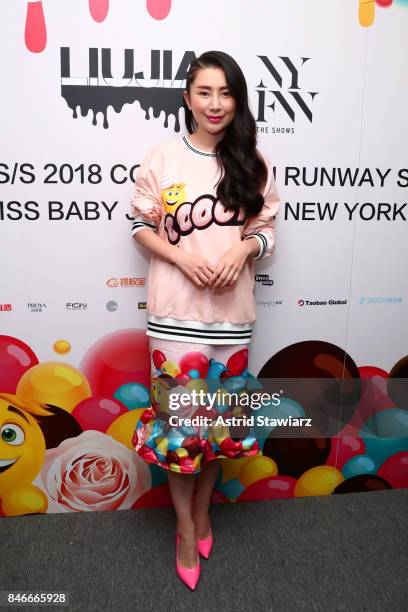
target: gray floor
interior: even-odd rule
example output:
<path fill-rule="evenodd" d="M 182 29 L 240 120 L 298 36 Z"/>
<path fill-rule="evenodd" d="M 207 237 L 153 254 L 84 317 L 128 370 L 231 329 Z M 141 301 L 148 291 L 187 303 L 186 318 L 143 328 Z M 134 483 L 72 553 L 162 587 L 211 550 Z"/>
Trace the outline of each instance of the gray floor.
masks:
<path fill-rule="evenodd" d="M 27 590 L 69 591 L 70 607 L 49 609 L 114 611 L 141 610 L 260 611 L 297 612 L 301 611 L 396 612 L 408 610 L 408 489 L 249 503 L 213 505 L 211 511 L 215 544 L 210 560 L 202 560 L 202 576 L 196 591 L 192 593 L 175 574 L 175 517 L 172 508 L 93 513 L 63 514 L 0 519 L 2 558 L 0 578 L 2 590 Z"/>

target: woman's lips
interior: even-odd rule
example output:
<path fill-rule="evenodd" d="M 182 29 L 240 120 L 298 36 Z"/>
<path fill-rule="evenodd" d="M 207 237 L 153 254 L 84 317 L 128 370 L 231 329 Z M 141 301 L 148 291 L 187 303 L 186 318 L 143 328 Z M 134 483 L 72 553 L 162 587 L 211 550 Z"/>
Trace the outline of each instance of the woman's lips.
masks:
<path fill-rule="evenodd" d="M 220 116 L 208 116 L 209 121 L 213 122 L 214 123 L 220 122 L 219 121 L 223 118 Z"/>

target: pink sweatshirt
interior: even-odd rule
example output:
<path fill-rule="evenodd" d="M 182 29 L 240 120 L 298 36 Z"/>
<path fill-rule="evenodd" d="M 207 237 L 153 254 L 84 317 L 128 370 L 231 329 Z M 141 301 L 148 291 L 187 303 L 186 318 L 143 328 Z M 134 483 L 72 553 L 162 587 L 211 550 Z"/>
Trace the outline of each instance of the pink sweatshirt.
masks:
<path fill-rule="evenodd" d="M 215 184 L 219 176 L 215 154 L 203 151 L 192 145 L 187 136 L 174 136 L 153 147 L 144 158 L 135 181 L 135 189 L 131 202 L 131 211 L 134 218 L 131 235 L 148 227 L 164 240 L 189 252 L 202 255 L 215 264 L 224 252 L 243 239 L 255 236 L 261 249 L 255 259 L 262 259 L 271 255 L 275 246 L 275 218 L 280 204 L 278 192 L 269 160 L 262 155 L 268 167 L 268 179 L 263 192 L 265 203 L 259 215 L 245 221 L 244 211 L 227 211 L 217 198 Z M 248 344 L 251 340 L 252 326 L 256 319 L 254 299 L 254 260 L 248 259 L 234 286 L 221 288 L 197 287 L 174 265 L 152 254 L 149 269 L 147 303 L 147 335 L 164 339 L 211 344 Z"/>

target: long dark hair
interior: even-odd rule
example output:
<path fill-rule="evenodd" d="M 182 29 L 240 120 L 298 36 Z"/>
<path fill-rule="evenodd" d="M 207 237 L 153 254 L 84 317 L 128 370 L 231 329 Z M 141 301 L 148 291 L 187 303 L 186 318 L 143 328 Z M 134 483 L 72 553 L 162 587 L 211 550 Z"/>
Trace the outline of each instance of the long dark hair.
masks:
<path fill-rule="evenodd" d="M 268 170 L 256 147 L 257 143 L 256 123 L 248 104 L 248 93 L 246 81 L 243 73 L 236 61 L 227 53 L 220 51 L 207 51 L 191 62 L 186 76 L 186 88 L 189 94 L 198 70 L 209 67 L 217 67 L 223 69 L 230 93 L 236 102 L 236 109 L 234 118 L 226 128 L 224 137 L 217 143 L 215 151 L 219 168 L 225 170 L 222 179 L 218 181 L 216 193 L 218 199 L 228 209 L 244 208 L 247 217 L 255 216 L 259 213 L 264 203 L 264 199 L 261 192 L 266 183 Z M 191 135 L 197 128 L 197 121 L 183 98 L 186 128 Z"/>

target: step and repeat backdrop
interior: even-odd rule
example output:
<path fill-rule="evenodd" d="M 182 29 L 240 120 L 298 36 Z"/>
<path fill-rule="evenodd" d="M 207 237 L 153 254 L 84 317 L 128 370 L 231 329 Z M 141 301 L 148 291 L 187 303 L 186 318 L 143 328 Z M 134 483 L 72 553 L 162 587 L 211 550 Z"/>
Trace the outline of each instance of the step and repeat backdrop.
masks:
<path fill-rule="evenodd" d="M 193 58 L 210 49 L 222 50 L 235 58 L 246 76 L 252 111 L 257 123 L 259 146 L 272 162 L 281 198 L 274 256 L 256 264 L 255 291 L 257 318 L 248 371 L 225 371 L 219 387 L 244 389 L 246 382 L 272 379 L 315 380 L 314 390 L 303 394 L 300 384 L 276 406 L 271 403 L 257 412 L 272 417 L 264 422 L 259 454 L 245 459 L 223 459 L 212 501 L 220 503 L 408 487 L 408 424 L 407 401 L 408 359 L 407 305 L 408 293 L 407 186 L 408 86 L 407 1 L 303 0 L 205 1 L 195 13 L 183 0 L 54 0 L 20 1 L 3 5 L 0 44 L 2 63 L 0 186 L 0 487 L 1 515 L 126 509 L 171 504 L 166 471 L 144 461 L 134 452 L 132 440 L 136 424 L 150 401 L 150 366 L 145 332 L 148 255 L 131 237 L 130 201 L 136 172 L 147 150 L 166 138 L 185 134 L 182 100 L 186 71 Z M 330 427 L 304 426 L 305 419 L 320 412 L 330 420 Z M 335 383 L 336 393 L 319 393 L 321 380 Z"/>

